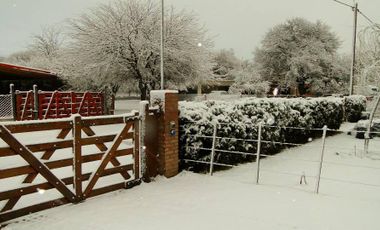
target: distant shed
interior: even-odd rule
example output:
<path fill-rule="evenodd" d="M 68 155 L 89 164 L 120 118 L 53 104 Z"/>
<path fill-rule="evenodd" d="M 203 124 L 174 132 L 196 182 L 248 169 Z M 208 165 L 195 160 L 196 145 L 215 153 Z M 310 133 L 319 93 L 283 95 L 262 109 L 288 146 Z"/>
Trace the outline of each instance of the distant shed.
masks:
<path fill-rule="evenodd" d="M 32 90 L 34 84 L 38 85 L 38 89 L 46 91 L 52 91 L 56 90 L 62 86 L 62 82 L 55 73 L 44 70 L 5 63 L 0 62 L 0 94 L 5 94 L 9 93 L 9 85 L 13 83 L 15 85 L 15 89 L 18 90 L 25 91 Z"/>

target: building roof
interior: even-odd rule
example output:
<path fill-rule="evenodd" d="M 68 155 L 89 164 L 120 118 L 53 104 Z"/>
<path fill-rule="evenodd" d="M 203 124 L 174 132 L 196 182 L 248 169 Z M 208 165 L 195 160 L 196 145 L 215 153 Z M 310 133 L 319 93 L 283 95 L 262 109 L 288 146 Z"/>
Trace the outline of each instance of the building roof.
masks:
<path fill-rule="evenodd" d="M 27 79 L 25 78 L 36 79 L 55 79 L 58 77 L 55 73 L 45 70 L 28 67 L 11 64 L 0 62 L 0 79 L 17 79 L 22 78 Z"/>

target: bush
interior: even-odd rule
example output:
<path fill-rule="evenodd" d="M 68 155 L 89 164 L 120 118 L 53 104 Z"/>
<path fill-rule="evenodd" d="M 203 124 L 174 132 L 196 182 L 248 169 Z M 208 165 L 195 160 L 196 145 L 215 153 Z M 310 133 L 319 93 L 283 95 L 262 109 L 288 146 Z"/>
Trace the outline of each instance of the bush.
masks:
<path fill-rule="evenodd" d="M 348 96 L 344 98 L 345 116 L 346 120 L 350 122 L 356 122 L 360 120 L 362 112 L 366 111 L 366 98 L 365 96 L 357 95 L 351 95 L 353 96 Z"/>
<path fill-rule="evenodd" d="M 216 143 L 216 148 L 222 150 L 238 151 L 242 152 L 255 153 L 257 143 L 254 141 L 245 141 L 240 139 L 247 139 L 256 140 L 258 135 L 258 125 L 261 121 L 263 125 L 262 132 L 262 139 L 271 142 L 263 142 L 261 151 L 265 154 L 273 154 L 285 148 L 278 142 L 305 143 L 309 137 L 313 137 L 322 133 L 321 131 L 313 131 L 312 128 L 322 128 L 325 124 L 331 129 L 338 129 L 342 123 L 343 117 L 343 100 L 340 98 L 325 98 L 305 99 L 299 98 L 293 99 L 273 98 L 269 99 L 248 98 L 233 102 L 214 101 L 200 102 L 180 102 L 180 119 L 181 127 L 180 134 L 181 158 L 203 161 L 210 161 L 210 151 L 202 148 L 212 148 L 213 123 L 217 122 L 217 136 L 220 137 Z M 239 154 L 235 154 L 216 152 L 215 157 L 215 161 L 221 163 L 236 164 L 252 160 L 253 156 L 246 156 Z M 306 129 L 290 129 L 284 127 L 298 127 Z M 206 138 L 200 136 L 210 136 Z"/>

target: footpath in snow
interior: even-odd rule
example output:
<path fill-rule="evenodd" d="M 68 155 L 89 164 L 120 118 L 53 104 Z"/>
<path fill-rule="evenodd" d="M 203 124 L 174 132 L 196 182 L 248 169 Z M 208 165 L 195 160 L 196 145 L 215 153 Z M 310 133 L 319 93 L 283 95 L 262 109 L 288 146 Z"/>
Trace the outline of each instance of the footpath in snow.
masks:
<path fill-rule="evenodd" d="M 318 230 L 325 229 L 338 230 L 376 230 L 380 228 L 380 220 L 378 216 L 380 209 L 380 187 L 374 185 L 380 185 L 380 139 L 371 140 L 369 156 L 359 156 L 364 142 L 343 133 L 327 138 L 325 161 L 323 167 L 320 194 L 314 194 L 315 182 L 320 154 L 321 139 L 317 139 L 303 146 L 285 150 L 275 157 L 262 160 L 260 185 L 255 184 L 256 163 L 248 163 L 229 170 L 217 172 L 213 176 L 184 172 L 174 178 L 168 179 L 160 177 L 151 183 L 138 186 L 132 189 L 119 191 L 90 199 L 83 203 L 75 205 L 67 205 L 33 214 L 16 220 L 4 229 L 9 230 L 36 229 L 40 230 L 55 229 L 97 230 L 126 229 L 164 229 L 168 230 L 189 229 L 274 229 L 293 229 Z M 300 175 L 306 175 L 307 184 L 299 185 Z"/>

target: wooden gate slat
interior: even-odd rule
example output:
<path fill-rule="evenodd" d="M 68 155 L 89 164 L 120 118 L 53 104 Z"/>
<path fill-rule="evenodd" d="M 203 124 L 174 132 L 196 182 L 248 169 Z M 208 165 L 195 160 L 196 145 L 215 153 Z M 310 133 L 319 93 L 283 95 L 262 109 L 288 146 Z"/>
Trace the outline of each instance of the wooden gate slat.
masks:
<path fill-rule="evenodd" d="M 49 182 L 71 202 L 75 202 L 76 198 L 74 194 L 64 185 L 64 183 L 53 174 L 46 165 L 33 155 L 34 154 L 16 139 L 12 135 L 9 131 L 4 125 L 0 125 L 0 132 L 1 130 L 0 136 L 6 143 L 34 168 L 35 171 L 39 173 Z"/>
<path fill-rule="evenodd" d="M 21 196 L 17 197 L 14 197 L 8 200 L 8 201 L 5 205 L 1 210 L 1 212 L 5 212 L 10 210 L 13 209 L 13 208 L 19 200 L 20 200 Z"/>
<path fill-rule="evenodd" d="M 126 123 L 122 130 L 117 136 L 114 141 L 112 146 L 106 153 L 103 157 L 99 166 L 96 171 L 92 174 L 90 181 L 87 186 L 84 192 L 84 196 L 88 197 L 99 178 L 103 172 L 106 166 L 109 162 L 115 155 L 115 152 L 127 134 L 133 123 Z"/>
<path fill-rule="evenodd" d="M 85 133 L 86 135 L 90 137 L 96 135 L 96 134 L 89 126 L 85 126 L 81 128 Z M 108 147 L 103 143 L 99 143 L 101 144 L 95 144 L 100 151 L 107 151 L 108 149 Z M 113 166 L 120 166 L 121 164 L 117 158 L 115 157 L 110 160 L 110 161 Z M 125 180 L 128 180 L 130 177 L 130 175 L 126 172 L 121 171 L 120 173 Z"/>
<path fill-rule="evenodd" d="M 30 166 L 22 166 L 18 167 L 0 170 L 0 179 L 8 178 L 22 175 L 29 174 L 35 172 L 33 168 Z M 65 167 L 74 165 L 73 164 L 73 159 L 71 158 L 69 159 L 64 159 L 55 161 L 47 162 L 46 165 L 49 169 L 53 169 Z M 104 151 L 103 153 L 99 153 L 88 155 L 82 156 L 83 163 L 86 163 L 101 160 L 103 155 L 105 154 Z M 128 148 L 130 149 L 117 150 L 115 155 L 118 156 L 124 156 L 133 154 L 133 148 Z"/>
<path fill-rule="evenodd" d="M 11 211 L 3 213 L 0 214 L 0 223 L 16 218 L 22 216 L 32 213 L 47 209 L 65 204 L 69 203 L 68 202 L 65 198 L 61 198 L 59 199 L 58 199 L 35 205 L 23 208 L 13 211 Z"/>

